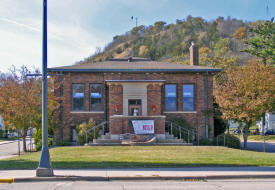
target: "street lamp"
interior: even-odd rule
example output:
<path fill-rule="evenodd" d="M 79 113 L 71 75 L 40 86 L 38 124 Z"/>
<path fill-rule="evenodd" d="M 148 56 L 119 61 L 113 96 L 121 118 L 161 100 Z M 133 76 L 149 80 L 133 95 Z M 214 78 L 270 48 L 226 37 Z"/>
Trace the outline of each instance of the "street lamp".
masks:
<path fill-rule="evenodd" d="M 53 176 L 53 170 L 50 163 L 50 157 L 48 147 L 48 123 L 47 102 L 47 0 L 43 0 L 43 37 L 42 58 L 42 148 L 40 160 L 38 168 L 36 170 L 36 176 L 39 177 L 48 177 Z"/>

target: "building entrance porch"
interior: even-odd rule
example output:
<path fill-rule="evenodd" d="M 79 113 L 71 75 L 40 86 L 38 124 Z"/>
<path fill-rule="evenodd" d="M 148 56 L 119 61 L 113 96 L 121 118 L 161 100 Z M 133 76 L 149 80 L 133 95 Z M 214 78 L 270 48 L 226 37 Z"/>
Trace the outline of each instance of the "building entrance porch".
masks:
<path fill-rule="evenodd" d="M 153 127 L 154 131 L 153 135 L 159 139 L 165 139 L 165 118 L 167 117 L 161 114 L 161 96 L 162 86 L 165 81 L 107 81 L 107 85 L 109 86 L 108 98 L 109 97 L 108 103 L 109 113 L 108 117 L 109 119 L 109 126 L 111 139 L 119 139 L 120 135 L 128 133 L 135 134 L 133 123 L 135 121 L 144 126 L 138 126 L 142 129 L 143 127 L 145 136 L 148 123 L 149 119 L 152 124 L 149 128 Z M 152 135 L 152 129 L 149 134 Z"/>

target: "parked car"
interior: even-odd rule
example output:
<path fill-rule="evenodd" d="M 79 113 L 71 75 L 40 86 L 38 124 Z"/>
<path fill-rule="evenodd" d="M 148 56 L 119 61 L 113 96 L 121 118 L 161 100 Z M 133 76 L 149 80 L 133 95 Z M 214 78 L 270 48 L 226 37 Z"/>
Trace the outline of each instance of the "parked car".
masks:
<path fill-rule="evenodd" d="M 10 137 L 18 137 L 18 134 L 16 133 L 8 133 L 7 136 Z"/>
<path fill-rule="evenodd" d="M 241 132 L 240 129 L 236 129 L 232 131 L 232 134 L 239 134 Z"/>

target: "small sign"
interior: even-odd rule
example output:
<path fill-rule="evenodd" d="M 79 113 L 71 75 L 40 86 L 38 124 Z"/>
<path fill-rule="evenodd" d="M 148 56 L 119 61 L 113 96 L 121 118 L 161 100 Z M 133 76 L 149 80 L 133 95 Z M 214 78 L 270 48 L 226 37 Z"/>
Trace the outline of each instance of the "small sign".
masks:
<path fill-rule="evenodd" d="M 135 134 L 154 134 L 154 120 L 132 120 L 132 122 L 134 129 Z"/>

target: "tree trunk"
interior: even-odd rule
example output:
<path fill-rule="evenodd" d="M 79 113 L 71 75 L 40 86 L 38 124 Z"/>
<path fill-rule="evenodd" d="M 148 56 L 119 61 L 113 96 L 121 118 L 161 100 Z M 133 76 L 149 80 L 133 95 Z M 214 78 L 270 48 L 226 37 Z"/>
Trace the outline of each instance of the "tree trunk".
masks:
<path fill-rule="evenodd" d="M 245 126 L 242 131 L 243 134 L 244 146 L 245 151 L 247 148 L 247 144 L 248 134 L 248 130 L 250 127 L 251 122 L 249 121 L 250 122 L 246 122 Z"/>
<path fill-rule="evenodd" d="M 23 131 L 23 151 L 26 152 L 27 152 L 26 140 L 27 130 L 24 126 Z"/>

